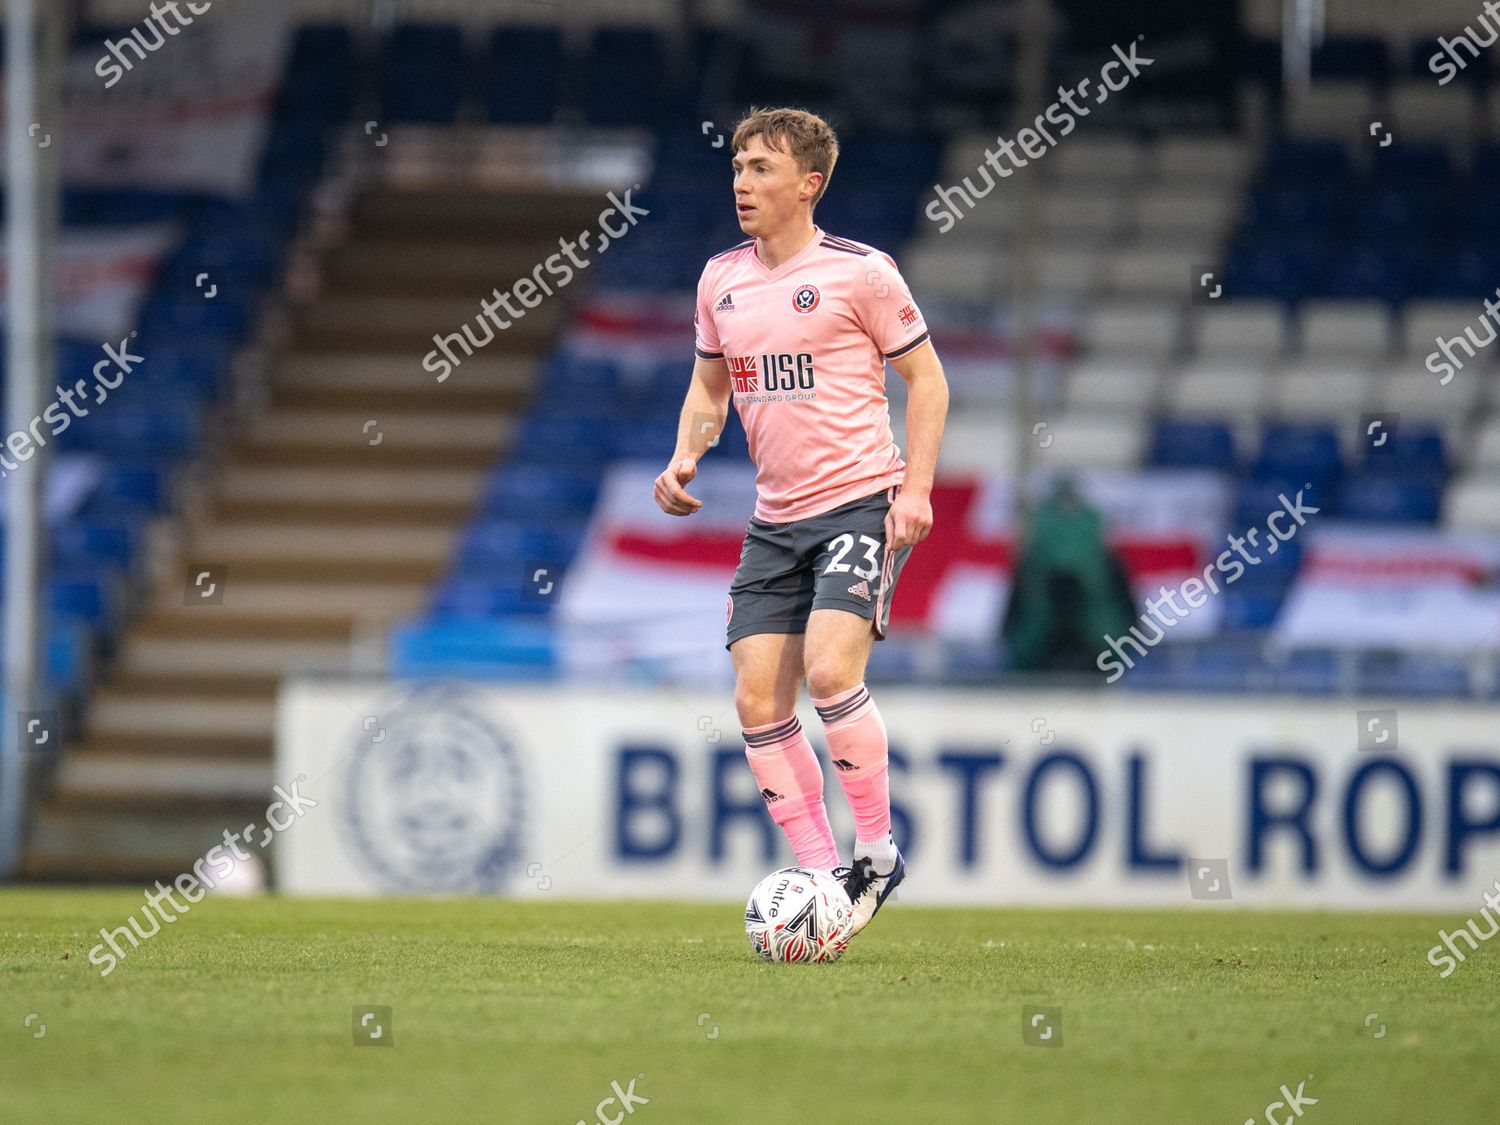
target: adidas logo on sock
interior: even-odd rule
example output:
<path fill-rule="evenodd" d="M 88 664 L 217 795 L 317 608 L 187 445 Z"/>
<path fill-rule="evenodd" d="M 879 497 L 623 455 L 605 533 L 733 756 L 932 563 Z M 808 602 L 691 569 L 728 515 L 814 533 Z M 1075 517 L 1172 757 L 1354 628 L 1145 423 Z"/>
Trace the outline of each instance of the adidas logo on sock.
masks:
<path fill-rule="evenodd" d="M 760 793 L 767 804 L 771 804 L 783 799 L 783 795 L 777 793 L 769 788 L 765 788 Z"/>
<path fill-rule="evenodd" d="M 715 312 L 721 312 L 734 311 L 735 307 L 733 302 L 731 293 L 726 293 L 715 306 Z"/>
<path fill-rule="evenodd" d="M 832 762 L 836 768 L 841 771 L 852 771 L 856 769 L 854 764 L 844 759 L 836 759 Z"/>
<path fill-rule="evenodd" d="M 871 597 L 868 581 L 862 580 L 848 588 L 848 592 L 869 601 Z"/>

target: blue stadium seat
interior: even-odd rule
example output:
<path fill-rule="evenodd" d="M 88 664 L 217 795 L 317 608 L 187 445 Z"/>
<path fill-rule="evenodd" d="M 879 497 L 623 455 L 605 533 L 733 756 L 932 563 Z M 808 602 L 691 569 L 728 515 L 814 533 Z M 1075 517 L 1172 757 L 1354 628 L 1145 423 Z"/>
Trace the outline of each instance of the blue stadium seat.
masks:
<path fill-rule="evenodd" d="M 666 73 L 666 59 L 659 31 L 651 26 L 599 27 L 594 33 L 584 69 L 584 117 L 588 124 L 610 126 L 647 125 L 656 123 L 662 103 L 663 78 Z"/>
<path fill-rule="evenodd" d="M 1414 40 L 1409 50 L 1408 61 L 1411 73 L 1424 80 L 1431 81 L 1442 77 L 1439 73 L 1432 70 L 1430 63 L 1434 55 L 1441 55 L 1445 59 L 1449 58 L 1438 45 L 1438 38 L 1453 39 L 1456 28 L 1445 28 Z M 1481 50 L 1474 58 L 1461 46 L 1459 51 L 1468 64 L 1450 81 L 1459 82 L 1470 88 L 1487 86 L 1494 76 L 1494 66 L 1488 51 Z M 1446 74 L 1446 69 L 1440 62 L 1439 71 Z"/>
<path fill-rule="evenodd" d="M 1299 300 L 1314 290 L 1325 268 L 1327 250 L 1310 240 L 1294 248 L 1282 248 L 1254 243 L 1236 250 L 1229 260 L 1225 288 L 1232 297 L 1274 299 L 1289 303 Z"/>
<path fill-rule="evenodd" d="M 1163 467 L 1233 470 L 1237 463 L 1233 435 L 1228 423 L 1212 421 L 1160 420 L 1155 425 L 1149 457 L 1149 465 Z"/>
<path fill-rule="evenodd" d="M 1328 298 L 1351 300 L 1379 300 L 1396 305 L 1414 295 L 1423 266 L 1424 257 L 1419 249 L 1410 244 L 1398 244 L 1358 247 L 1343 259 L 1330 262 L 1315 289 L 1315 295 Z"/>
<path fill-rule="evenodd" d="M 1366 443 L 1363 464 L 1368 472 L 1394 473 L 1438 483 L 1446 479 L 1449 467 L 1442 429 L 1410 420 L 1398 426 L 1378 448 Z"/>
<path fill-rule="evenodd" d="M 1414 478 L 1388 473 L 1362 473 L 1349 478 L 1342 488 L 1339 513 L 1343 519 L 1380 523 L 1412 523 L 1432 525 L 1437 522 L 1441 505 L 1441 486 L 1430 479 Z"/>
<path fill-rule="evenodd" d="M 1353 232 L 1355 242 L 1378 244 L 1387 239 L 1398 241 L 1416 241 L 1430 236 L 1438 221 L 1439 196 L 1389 188 L 1375 192 L 1356 205 Z"/>
<path fill-rule="evenodd" d="M 1407 141 L 1401 144 L 1373 150 L 1371 177 L 1373 183 L 1404 188 L 1421 193 L 1442 192 L 1455 178 L 1452 156 L 1447 146 L 1435 143 Z"/>
<path fill-rule="evenodd" d="M 1371 83 L 1382 83 L 1388 80 L 1391 67 L 1386 41 L 1378 36 L 1329 34 L 1312 52 L 1311 68 L 1313 79 L 1330 79 L 1365 80 Z"/>
<path fill-rule="evenodd" d="M 573 466 L 507 465 L 493 476 L 486 492 L 484 511 L 494 518 L 529 519 L 543 513 L 587 517 L 593 506 L 599 489 L 599 472 Z"/>
<path fill-rule="evenodd" d="M 1234 631 L 1264 631 L 1272 626 L 1284 600 L 1285 590 L 1246 588 L 1237 583 L 1223 589 L 1223 629 Z"/>
<path fill-rule="evenodd" d="M 557 660 L 552 629 L 534 620 L 481 619 L 438 617 L 404 622 L 393 629 L 391 637 L 391 674 L 396 677 L 461 676 L 478 679 L 533 680 L 550 678 L 556 670 Z"/>
<path fill-rule="evenodd" d="M 493 573 L 497 567 L 518 561 L 566 564 L 572 559 L 581 544 L 586 527 L 585 520 L 549 520 L 545 524 L 514 520 L 481 522 L 470 525 L 462 534 L 453 563 L 453 569 L 458 572 Z"/>
<path fill-rule="evenodd" d="M 1285 240 L 1290 246 L 1309 237 L 1321 237 L 1330 232 L 1336 220 L 1347 209 L 1347 197 L 1317 185 L 1303 186 L 1286 184 L 1272 178 L 1253 193 L 1246 212 L 1251 229 Z"/>
<path fill-rule="evenodd" d="M 1343 468 L 1337 433 L 1331 425 L 1315 423 L 1282 423 L 1268 425 L 1263 434 L 1260 452 L 1252 471 L 1257 480 L 1282 480 L 1315 484 L 1335 482 L 1342 476 Z"/>
<path fill-rule="evenodd" d="M 1334 514 L 1334 496 L 1332 482 L 1314 480 L 1308 488 L 1310 474 L 1291 477 L 1272 477 L 1249 480 L 1241 483 L 1235 493 L 1231 522 L 1234 533 L 1243 534 L 1250 528 L 1264 528 L 1270 514 L 1283 508 L 1282 495 L 1294 502 L 1300 492 L 1303 496 L 1303 504 L 1318 508 L 1320 516 Z"/>
<path fill-rule="evenodd" d="M 1322 650 L 1307 650 L 1291 652 L 1283 662 L 1267 662 L 1266 668 L 1269 674 L 1269 682 L 1266 686 L 1271 690 L 1312 695 L 1332 695 L 1340 689 L 1343 673 L 1338 654 Z"/>
<path fill-rule="evenodd" d="M 1347 147 L 1336 142 L 1308 140 L 1289 140 L 1283 139 L 1272 145 L 1267 158 L 1264 173 L 1265 178 L 1271 185 L 1318 187 L 1324 190 L 1332 190 L 1352 181 L 1352 162 Z"/>
<path fill-rule="evenodd" d="M 168 496 L 168 472 L 159 466 L 137 460 L 117 460 L 107 465 L 99 483 L 78 515 L 79 519 L 144 518 L 164 511 Z"/>
<path fill-rule="evenodd" d="M 550 465 L 559 461 L 575 465 L 601 466 L 617 456 L 621 434 L 617 431 L 618 419 L 610 415 L 549 411 L 545 413 L 531 412 L 521 422 L 510 454 L 516 461 Z"/>
<path fill-rule="evenodd" d="M 564 41 L 559 27 L 499 27 L 491 36 L 486 95 L 488 121 L 499 124 L 547 124 L 556 116 L 561 100 L 561 84 L 565 69 Z"/>
<path fill-rule="evenodd" d="M 474 618 L 507 615 L 545 616 L 554 602 L 532 593 L 521 581 L 500 583 L 492 580 L 452 577 L 440 583 L 433 593 L 428 608 L 431 615 Z"/>
<path fill-rule="evenodd" d="M 1494 277 L 1500 274 L 1500 253 L 1493 249 L 1461 245 L 1444 252 L 1432 254 L 1422 266 L 1413 294 L 1431 299 L 1471 301 L 1475 294 L 1494 290 Z"/>
<path fill-rule="evenodd" d="M 84 570 L 58 571 L 49 583 L 49 604 L 52 613 L 62 620 L 80 621 L 101 629 L 107 633 L 113 632 L 118 612 L 118 598 L 114 581 L 106 574 Z"/>
<path fill-rule="evenodd" d="M 1370 652 L 1359 655 L 1356 665 L 1357 689 L 1364 696 L 1386 698 L 1449 698 L 1466 696 L 1472 693 L 1473 687 L 1469 668 L 1464 661 L 1427 654 L 1412 655 L 1388 652 Z"/>
<path fill-rule="evenodd" d="M 137 545 L 136 526 L 128 522 L 98 522 L 73 519 L 59 524 L 52 529 L 53 563 L 60 569 L 102 564 L 128 571 L 134 562 Z"/>
<path fill-rule="evenodd" d="M 1476 146 L 1473 155 L 1471 167 L 1472 180 L 1477 188 L 1493 190 L 1493 185 L 1500 183 L 1500 143 L 1492 142 Z"/>
<path fill-rule="evenodd" d="M 107 411 L 98 411 L 77 420 L 56 439 L 60 448 L 99 453 L 107 456 L 152 461 L 174 460 L 195 451 L 199 443 L 199 414 L 195 403 L 163 401 L 148 406 L 133 402 L 112 403 Z"/>
<path fill-rule="evenodd" d="M 393 29 L 386 45 L 382 89 L 386 119 L 393 122 L 448 124 L 457 120 L 467 70 L 463 31 L 458 25 L 430 23 L 403 23 Z"/>

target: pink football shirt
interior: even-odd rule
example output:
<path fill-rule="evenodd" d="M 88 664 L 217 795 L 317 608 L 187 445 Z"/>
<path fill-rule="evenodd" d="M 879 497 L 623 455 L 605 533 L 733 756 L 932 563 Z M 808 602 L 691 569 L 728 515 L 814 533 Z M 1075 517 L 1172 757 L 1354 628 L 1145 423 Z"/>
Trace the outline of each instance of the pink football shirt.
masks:
<path fill-rule="evenodd" d="M 808 246 L 772 271 L 760 261 L 754 238 L 709 260 L 699 282 L 696 313 L 696 355 L 706 359 L 725 359 L 730 369 L 734 403 L 747 433 L 750 455 L 757 468 L 757 519 L 778 524 L 806 519 L 903 482 L 905 464 L 893 439 L 885 387 L 885 363 L 919 348 L 929 337 L 923 317 L 891 257 L 865 245 L 830 236 L 817 227 Z"/>

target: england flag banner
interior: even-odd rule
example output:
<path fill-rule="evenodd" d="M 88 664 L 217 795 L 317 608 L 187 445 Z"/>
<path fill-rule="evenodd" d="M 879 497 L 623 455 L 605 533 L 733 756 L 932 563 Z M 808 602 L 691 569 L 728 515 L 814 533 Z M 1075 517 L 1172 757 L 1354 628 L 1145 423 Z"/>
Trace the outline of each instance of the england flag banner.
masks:
<path fill-rule="evenodd" d="M 69 186 L 131 187 L 242 197 L 252 191 L 290 41 L 286 12 L 275 7 L 268 11 L 212 11 L 197 18 L 188 34 L 163 35 L 159 43 L 137 28 L 145 43 L 127 30 L 70 54 L 64 74 L 64 115 L 60 156 L 64 179 Z"/>
<path fill-rule="evenodd" d="M 1500 649 L 1500 539 L 1427 530 L 1388 529 L 1364 530 L 1323 529 L 1312 535 L 1301 569 L 1276 622 L 1272 637 L 1283 648 L 1379 648 L 1459 655 Z"/>
<path fill-rule="evenodd" d="M 152 277 L 178 230 L 173 224 L 153 224 L 140 226 L 72 229 L 60 233 L 53 263 L 56 327 L 61 335 L 92 341 L 117 340 L 132 330 Z M 0 296 L 8 289 L 8 268 L 4 256 L 0 254 Z M 0 304 L 0 324 L 5 310 Z"/>
<path fill-rule="evenodd" d="M 652 484 L 662 467 L 654 462 L 616 464 L 607 475 L 586 542 L 565 578 L 557 621 L 562 631 L 564 661 L 575 672 L 600 672 L 626 661 L 643 661 L 677 680 L 723 680 L 730 668 L 723 648 L 729 589 L 755 502 L 754 469 L 746 464 L 717 464 L 707 457 L 688 490 L 704 504 L 692 517 L 667 516 L 654 504 Z M 928 630 L 951 641 L 978 641 L 997 635 L 1020 537 L 1012 482 L 1001 476 L 944 476 L 932 492 L 933 530 L 902 571 L 891 615 L 891 632 Z M 1222 549 L 1229 490 L 1217 473 L 1080 472 L 1079 490 L 1105 516 L 1111 543 L 1138 593 L 1145 596 L 1203 570 Z M 1175 629 L 1173 640 L 1212 632 L 1218 625 L 1210 604 Z"/>

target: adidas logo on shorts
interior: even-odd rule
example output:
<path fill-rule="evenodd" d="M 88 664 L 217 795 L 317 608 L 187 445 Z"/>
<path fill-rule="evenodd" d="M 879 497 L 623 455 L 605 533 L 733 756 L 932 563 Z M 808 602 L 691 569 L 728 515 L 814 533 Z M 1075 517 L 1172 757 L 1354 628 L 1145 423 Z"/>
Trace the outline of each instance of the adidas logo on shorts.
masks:
<path fill-rule="evenodd" d="M 732 298 L 732 294 L 726 293 L 724 297 L 716 304 L 714 311 L 721 312 L 734 311 L 735 307 Z"/>
<path fill-rule="evenodd" d="M 867 580 L 862 580 L 848 588 L 848 592 L 862 598 L 868 602 L 871 598 L 871 594 Z"/>

